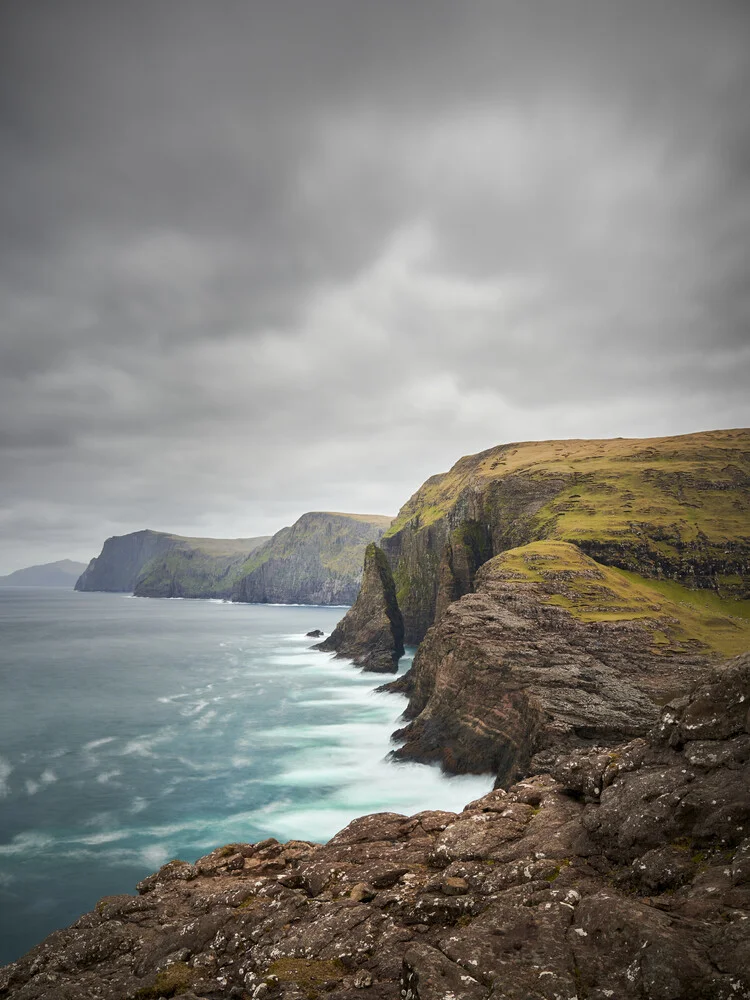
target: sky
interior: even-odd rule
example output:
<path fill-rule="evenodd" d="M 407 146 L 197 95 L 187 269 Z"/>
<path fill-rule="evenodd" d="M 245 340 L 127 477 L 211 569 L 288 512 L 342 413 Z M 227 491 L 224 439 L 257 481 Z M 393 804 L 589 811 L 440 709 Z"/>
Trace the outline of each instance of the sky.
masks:
<path fill-rule="evenodd" d="M 271 533 L 311 509 L 393 514 L 426 477 L 449 468 L 460 456 L 508 441 L 572 437 L 652 436 L 750 425 L 750 5 L 744 0 L 244 0 L 6 0 L 0 7 L 0 572 L 59 558 L 90 559 L 106 537 L 147 527 L 200 536 L 244 537 Z"/>

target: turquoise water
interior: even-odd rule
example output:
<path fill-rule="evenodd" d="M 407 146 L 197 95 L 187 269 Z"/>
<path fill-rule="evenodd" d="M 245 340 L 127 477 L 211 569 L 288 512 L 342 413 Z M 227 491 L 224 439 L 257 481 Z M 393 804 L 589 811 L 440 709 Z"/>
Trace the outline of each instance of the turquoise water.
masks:
<path fill-rule="evenodd" d="M 57 927 L 67 925 L 104 895 L 132 891 L 136 882 L 172 856 L 192 860 L 225 842 L 266 838 L 325 840 L 358 814 L 386 810 L 410 813 L 426 808 L 458 809 L 491 787 L 492 777 L 445 778 L 435 768 L 386 762 L 391 733 L 406 703 L 400 696 L 374 693 L 384 678 L 361 673 L 347 662 L 311 650 L 304 633 L 316 627 L 329 634 L 346 609 L 338 608 L 241 605 L 203 601 L 159 600 L 48 590 L 0 590 L 0 964 L 11 961 Z"/>

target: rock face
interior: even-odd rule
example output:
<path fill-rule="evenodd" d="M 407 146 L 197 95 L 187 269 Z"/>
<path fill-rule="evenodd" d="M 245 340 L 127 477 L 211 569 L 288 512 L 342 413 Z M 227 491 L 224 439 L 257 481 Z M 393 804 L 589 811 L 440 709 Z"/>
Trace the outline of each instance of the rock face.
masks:
<path fill-rule="evenodd" d="M 343 657 L 351 658 L 356 665 L 373 672 L 396 672 L 399 658 L 404 654 L 403 638 L 404 630 L 403 623 L 396 599 L 395 588 L 387 559 L 375 543 L 371 543 L 366 547 L 362 582 L 356 602 L 328 639 L 314 647 L 322 651 L 332 651 Z"/>
<path fill-rule="evenodd" d="M 77 591 L 133 592 L 139 596 L 162 597 L 230 597 L 237 572 L 252 551 L 267 540 L 267 536 L 247 539 L 213 539 L 191 538 L 148 530 L 107 539 L 99 556 L 91 561 L 74 586 Z"/>
<path fill-rule="evenodd" d="M 378 515 L 307 513 L 291 527 L 285 528 L 273 535 L 247 539 L 198 539 L 147 530 L 108 539 L 98 557 L 92 561 L 76 583 L 76 590 L 128 592 L 145 597 L 221 598 L 253 603 L 352 604 L 356 598 L 362 573 L 362 561 L 366 545 L 381 536 L 392 518 Z"/>
<path fill-rule="evenodd" d="M 0 576 L 0 587 L 48 587 L 73 588 L 78 578 L 86 568 L 84 564 L 65 559 L 51 563 L 33 566 L 18 570 L 6 576 Z"/>
<path fill-rule="evenodd" d="M 0 995 L 19 1000 L 130 1000 L 180 995 L 187 998 L 262 998 L 354 1000 L 358 996 L 415 1000 L 555 1000 L 575 997 L 594 1000 L 725 1000 L 750 997 L 750 655 L 708 674 L 692 694 L 666 706 L 657 725 L 647 736 L 616 748 L 573 751 L 554 762 L 551 775 L 539 775 L 470 803 L 461 814 L 426 812 L 410 817 L 388 813 L 358 818 L 323 847 L 301 842 L 228 845 L 191 864 L 174 860 L 138 885 L 138 895 L 107 897 L 71 927 L 55 933 L 14 964 L 0 971 Z"/>
<path fill-rule="evenodd" d="M 449 472 L 430 478 L 405 505 L 380 543 L 391 564 L 408 643 L 417 644 L 451 601 L 471 591 L 476 571 L 489 557 L 529 542 L 548 539 L 572 542 L 602 563 L 659 579 L 668 579 L 735 598 L 750 597 L 750 429 L 709 432 L 662 439 L 530 442 L 504 445 L 461 459 Z"/>
<path fill-rule="evenodd" d="M 362 566 L 365 549 L 369 543 L 379 539 L 392 520 L 388 516 L 314 512 L 303 515 L 292 527 L 282 529 L 248 558 L 242 568 L 232 594 L 236 601 L 256 603 L 291 603 L 333 605 L 354 603 L 362 577 Z"/>
<path fill-rule="evenodd" d="M 542 542 L 511 550 L 487 562 L 476 575 L 476 591 L 449 605 L 419 647 L 410 673 L 387 687 L 411 696 L 405 716 L 411 722 L 393 735 L 405 744 L 394 753 L 397 758 L 440 763 L 450 772 L 494 772 L 503 787 L 522 776 L 547 769 L 557 753 L 594 744 L 611 745 L 645 734 L 658 718 L 658 706 L 699 679 L 718 654 L 708 643 L 736 642 L 735 648 L 750 648 L 750 622 L 716 614 L 707 625 L 695 610 L 703 629 L 697 629 L 688 606 L 663 597 L 629 574 L 599 565 L 570 543 Z"/>

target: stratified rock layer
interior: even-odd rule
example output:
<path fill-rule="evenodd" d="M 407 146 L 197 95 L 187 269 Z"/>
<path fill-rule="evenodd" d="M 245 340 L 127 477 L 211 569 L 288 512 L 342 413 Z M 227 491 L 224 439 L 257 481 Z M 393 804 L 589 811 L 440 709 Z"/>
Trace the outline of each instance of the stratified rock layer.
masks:
<path fill-rule="evenodd" d="M 483 565 L 476 578 L 476 590 L 448 606 L 419 647 L 411 671 L 387 687 L 411 696 L 405 716 L 411 722 L 393 735 L 405 744 L 394 755 L 402 759 L 441 763 L 450 772 L 495 772 L 500 786 L 547 768 L 556 754 L 595 743 L 612 745 L 645 733 L 657 720 L 660 704 L 699 680 L 715 653 L 685 630 L 696 627 L 685 609 L 617 570 L 601 566 L 567 542 L 541 542 L 506 552 Z M 750 645 L 750 623 L 716 615 L 704 629 L 709 640 L 711 627 L 744 638 L 745 646 Z"/>
<path fill-rule="evenodd" d="M 359 997 L 418 1000 L 560 1000 L 726 1000 L 750 997 L 750 656 L 746 655 L 707 675 L 690 696 L 669 704 L 649 736 L 609 750 L 576 751 L 555 761 L 552 772 L 488 794 L 457 814 L 430 811 L 408 817 L 387 813 L 358 818 L 323 847 L 301 842 L 228 845 L 192 864 L 174 860 L 138 885 L 139 895 L 107 897 L 69 929 L 58 931 L 0 974 L 0 995 L 19 1000 L 131 1000 L 181 995 L 187 998 L 262 998 L 354 1000 Z"/>
<path fill-rule="evenodd" d="M 351 658 L 355 664 L 366 670 L 376 672 L 396 672 L 399 658 L 404 654 L 403 636 L 404 632 L 403 623 L 396 599 L 395 589 L 388 562 L 383 552 L 372 542 L 366 548 L 362 582 L 356 602 L 329 637 L 315 647 L 321 651 L 336 652 L 338 656 Z"/>

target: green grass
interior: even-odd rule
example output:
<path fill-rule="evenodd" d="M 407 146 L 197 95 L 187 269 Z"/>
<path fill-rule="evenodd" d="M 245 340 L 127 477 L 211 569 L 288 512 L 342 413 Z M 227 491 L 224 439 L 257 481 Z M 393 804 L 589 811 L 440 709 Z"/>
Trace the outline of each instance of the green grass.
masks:
<path fill-rule="evenodd" d="M 248 558 L 242 566 L 241 575 L 249 575 L 271 559 L 316 562 L 335 576 L 356 576 L 361 572 L 364 549 L 369 542 L 378 539 L 383 531 L 391 523 L 392 517 L 380 515 L 363 515 L 333 512 L 313 512 L 303 515 L 293 526 L 282 529 Z"/>
<path fill-rule="evenodd" d="M 168 998 L 186 993 L 199 977 L 197 972 L 182 962 L 176 962 L 157 973 L 153 984 L 140 988 L 133 996 L 134 1000 L 157 1000 L 161 997 Z"/>
<path fill-rule="evenodd" d="M 292 983 L 313 994 L 328 981 L 340 981 L 347 971 L 339 960 L 315 960 L 300 958 L 281 958 L 272 963 L 265 972 L 266 976 L 275 975 L 281 982 Z"/>
<path fill-rule="evenodd" d="M 488 563 L 485 572 L 514 581 L 517 585 L 534 584 L 544 593 L 546 602 L 563 608 L 580 621 L 589 622 L 637 621 L 650 631 L 653 653 L 665 653 L 700 646 L 723 656 L 733 656 L 750 648 L 750 601 L 738 601 L 722 597 L 710 592 L 691 590 L 675 582 L 647 579 L 634 573 L 599 564 L 569 542 L 540 541 L 501 553 Z"/>
<path fill-rule="evenodd" d="M 750 430 L 740 429 L 663 438 L 526 442 L 499 446 L 479 454 L 462 458 L 449 472 L 431 478 L 408 500 L 385 535 L 389 538 L 408 525 L 420 531 L 446 515 L 466 487 L 481 491 L 494 481 L 513 475 L 539 481 L 562 478 L 563 485 L 556 498 L 534 516 L 537 536 L 569 539 L 615 537 L 629 529 L 631 522 L 643 522 L 670 530 L 676 527 L 674 538 L 695 539 L 700 531 L 713 542 L 750 534 Z"/>

